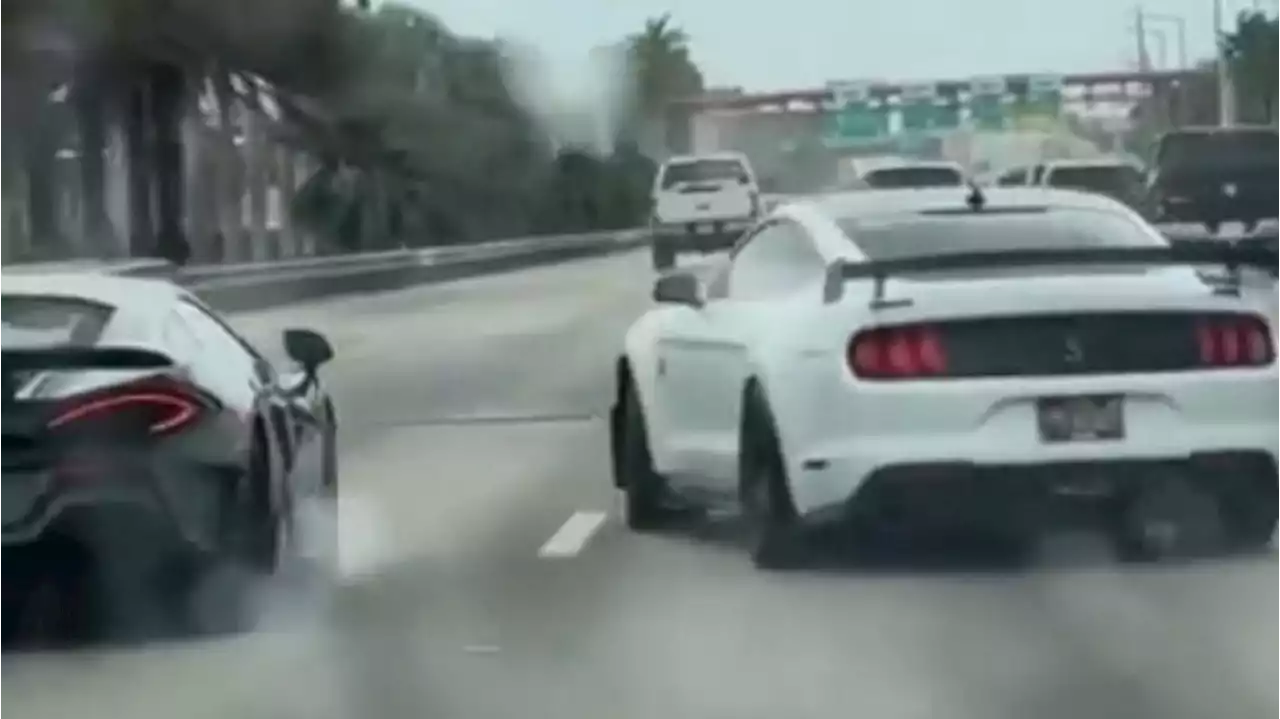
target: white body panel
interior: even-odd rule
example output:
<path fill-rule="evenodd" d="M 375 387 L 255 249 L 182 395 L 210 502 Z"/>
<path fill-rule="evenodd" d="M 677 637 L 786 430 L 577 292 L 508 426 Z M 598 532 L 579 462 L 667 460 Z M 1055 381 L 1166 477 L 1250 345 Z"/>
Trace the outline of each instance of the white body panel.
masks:
<path fill-rule="evenodd" d="M 1141 171 L 1138 166 L 1125 160 L 1115 159 L 1111 160 L 1105 159 L 1098 159 L 1094 160 L 1062 160 L 1046 163 L 1044 171 L 1040 179 L 1040 184 L 1051 186 L 1054 174 L 1059 171 L 1079 168 L 1084 169 L 1091 169 L 1130 168 L 1136 171 Z"/>
<path fill-rule="evenodd" d="M 642 317 L 626 335 L 626 352 L 645 410 L 655 468 L 680 489 L 734 497 L 742 395 L 748 379 L 760 382 L 776 421 L 796 507 L 804 515 L 845 502 L 877 468 L 938 461 L 1012 465 L 1107 459 L 1179 459 L 1204 450 L 1256 450 L 1280 456 L 1280 398 L 1276 363 L 1264 367 L 1098 375 L 871 382 L 855 379 L 845 357 L 850 337 L 863 326 L 988 316 L 1015 316 L 1096 311 L 1150 310 L 1248 312 L 1264 317 L 1276 335 L 1275 288 L 1246 289 L 1242 297 L 1216 296 L 1190 267 L 1159 270 L 1027 275 L 965 280 L 889 280 L 885 295 L 912 299 L 908 306 L 872 309 L 870 281 L 849 281 L 840 301 L 824 305 L 820 277 L 782 297 L 757 301 L 713 299 L 701 307 L 659 306 Z M 1126 438 L 1107 442 L 1045 444 L 1038 438 L 1035 410 L 1037 396 L 1119 394 L 1125 399 Z M 812 208 L 793 204 L 777 212 L 809 227 L 825 260 L 857 254 L 834 226 L 823 230 Z M 1073 202 L 1102 203 L 1126 213 L 1118 204 L 1071 194 Z"/>
<path fill-rule="evenodd" d="M 695 222 L 746 220 L 752 216 L 753 208 L 751 187 L 731 182 L 703 183 L 715 187 L 714 191 L 687 192 L 682 190 L 660 191 L 654 195 L 655 218 L 663 225 L 680 225 Z"/>

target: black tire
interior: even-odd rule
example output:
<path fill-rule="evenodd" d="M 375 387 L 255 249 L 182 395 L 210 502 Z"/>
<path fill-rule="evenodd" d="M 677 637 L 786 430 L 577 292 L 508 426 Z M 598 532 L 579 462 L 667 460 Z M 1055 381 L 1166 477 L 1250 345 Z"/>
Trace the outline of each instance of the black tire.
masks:
<path fill-rule="evenodd" d="M 663 243 L 655 243 L 653 247 L 652 256 L 653 266 L 656 271 L 665 271 L 675 266 L 676 262 L 676 254 L 674 250 L 670 245 Z"/>
<path fill-rule="evenodd" d="M 1244 489 L 1221 497 L 1228 541 L 1232 549 L 1244 552 L 1251 552 L 1268 549 L 1276 533 L 1280 509 L 1278 505 L 1277 488 L 1273 482 L 1262 482 L 1249 489 Z"/>
<path fill-rule="evenodd" d="M 183 630 L 197 634 L 221 634 L 241 632 L 251 628 L 254 615 L 254 597 L 257 590 L 265 586 L 267 580 L 285 567 L 291 526 L 289 517 L 281 516 L 270 500 L 272 464 L 264 433 L 258 432 L 255 436 L 246 484 L 226 496 L 224 505 L 225 537 L 222 547 L 216 552 L 180 555 L 174 562 L 173 584 L 168 596 L 174 618 Z"/>
<path fill-rule="evenodd" d="M 36 595 L 36 586 L 31 582 L 18 583 L 6 578 L 4 591 L 2 621 L 0 625 L 2 636 L 0 643 L 6 650 L 18 644 L 21 639 L 25 638 L 25 631 L 29 624 L 27 618 Z"/>
<path fill-rule="evenodd" d="M 777 570 L 796 569 L 806 565 L 811 555 L 806 537 L 789 493 L 785 463 L 770 410 L 758 387 L 752 385 L 744 398 L 739 450 L 739 494 L 745 522 L 747 526 L 752 560 L 757 568 Z"/>
<path fill-rule="evenodd" d="M 307 576 L 324 586 L 332 586 L 334 578 L 338 576 L 339 534 L 339 499 L 340 489 L 338 454 L 338 418 L 332 403 L 326 402 L 323 420 L 325 429 L 320 432 L 320 494 L 314 498 L 308 498 L 297 519 L 296 538 L 299 546 L 307 546 Z"/>
<path fill-rule="evenodd" d="M 1252 552 L 1264 550 L 1271 546 L 1277 530 L 1277 519 L 1273 506 L 1269 517 L 1257 517 L 1252 521 L 1239 525 L 1229 527 L 1229 540 L 1233 548 L 1245 552 Z"/>
<path fill-rule="evenodd" d="M 665 486 L 661 477 L 654 469 L 650 451 L 643 409 L 632 385 L 628 384 L 621 399 L 622 405 L 621 436 L 618 441 L 619 453 L 616 466 L 617 480 L 623 493 L 625 521 L 628 527 L 634 531 L 650 531 L 661 527 L 665 515 L 662 504 Z"/>
<path fill-rule="evenodd" d="M 285 496 L 278 507 L 271 497 L 273 465 L 265 436 L 260 435 L 252 450 L 248 488 L 230 521 L 240 524 L 243 541 L 241 559 L 258 572 L 268 575 L 274 574 L 284 563 L 292 528 L 292 497 Z"/>
<path fill-rule="evenodd" d="M 82 547 L 63 540 L 46 538 L 39 549 L 29 548 L 10 558 L 6 566 L 3 623 L 4 644 L 6 648 L 29 641 L 56 646 L 98 639 L 107 627 L 101 588 L 103 582 L 93 558 Z"/>
<path fill-rule="evenodd" d="M 1168 481 L 1139 491 L 1125 502 L 1118 517 L 1114 540 L 1117 554 L 1124 561 L 1147 562 L 1209 555 L 1226 548 L 1226 529 L 1217 499 L 1212 494 L 1200 490 L 1190 482 Z"/>

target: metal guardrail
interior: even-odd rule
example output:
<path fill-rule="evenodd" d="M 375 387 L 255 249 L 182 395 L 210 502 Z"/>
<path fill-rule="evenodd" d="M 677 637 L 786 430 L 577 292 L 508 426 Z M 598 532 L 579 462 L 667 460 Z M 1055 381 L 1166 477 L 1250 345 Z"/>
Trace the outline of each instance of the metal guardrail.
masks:
<path fill-rule="evenodd" d="M 130 276 L 168 278 L 188 288 L 222 310 L 249 310 L 349 293 L 388 290 L 418 284 L 515 269 L 626 250 L 648 244 L 649 234 L 645 229 L 582 234 L 523 238 L 468 245 L 412 249 L 268 262 L 176 267 L 162 260 L 84 261 L 6 265 L 4 273 L 61 273 L 100 272 Z"/>
<path fill-rule="evenodd" d="M 59 274 L 66 273 L 103 272 L 130 276 L 167 275 L 171 270 L 171 266 L 166 261 L 147 258 L 122 260 L 71 260 L 67 261 L 6 264 L 2 267 L 5 274 Z"/>

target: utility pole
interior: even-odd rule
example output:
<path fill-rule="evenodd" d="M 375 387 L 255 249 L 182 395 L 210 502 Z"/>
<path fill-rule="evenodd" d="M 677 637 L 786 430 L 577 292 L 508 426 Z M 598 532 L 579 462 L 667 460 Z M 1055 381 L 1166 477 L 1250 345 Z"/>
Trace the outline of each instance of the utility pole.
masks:
<path fill-rule="evenodd" d="M 1234 90 L 1228 65 L 1224 40 L 1223 25 L 1223 0 L 1213 0 L 1213 26 L 1214 32 L 1216 65 L 1218 84 L 1219 126 L 1224 127 L 1232 127 L 1235 123 Z"/>
<path fill-rule="evenodd" d="M 1189 63 L 1186 39 L 1186 23 L 1185 18 L 1177 15 L 1144 12 L 1143 15 L 1146 20 L 1150 20 L 1173 24 L 1176 29 L 1176 35 L 1179 69 L 1189 69 Z"/>
<path fill-rule="evenodd" d="M 1145 73 L 1151 70 L 1150 58 L 1147 50 L 1146 41 L 1145 16 L 1144 10 L 1140 5 L 1135 8 L 1135 30 L 1138 68 L 1139 72 Z"/>

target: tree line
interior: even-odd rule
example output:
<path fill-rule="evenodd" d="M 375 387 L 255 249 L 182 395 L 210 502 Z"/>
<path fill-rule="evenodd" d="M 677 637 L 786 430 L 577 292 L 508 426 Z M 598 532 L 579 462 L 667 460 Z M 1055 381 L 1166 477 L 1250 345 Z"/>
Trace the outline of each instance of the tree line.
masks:
<path fill-rule="evenodd" d="M 107 148 L 113 132 L 121 138 L 126 169 L 128 241 L 117 243 L 133 254 L 210 261 L 264 258 L 267 176 L 284 189 L 282 203 L 293 227 L 314 240 L 313 252 L 346 252 L 425 244 L 464 243 L 506 236 L 621 228 L 644 223 L 654 166 L 640 146 L 672 96 L 700 93 L 703 80 L 689 53 L 688 39 L 665 15 L 620 41 L 628 87 L 605 151 L 551 137 L 512 84 L 512 62 L 519 62 L 502 42 L 459 36 L 430 14 L 396 3 L 347 5 L 334 0 L 7 0 L 3 3 L 4 65 L 5 187 L 24 187 L 20 202 L 32 258 L 69 256 L 115 231 L 107 213 Z M 67 229 L 54 187 L 70 172 L 78 199 L 77 226 Z M 282 162 L 281 154 L 306 156 L 306 163 Z M 6 217 L 14 201 L 6 190 Z"/>
<path fill-rule="evenodd" d="M 1234 29 L 1224 34 L 1220 41 L 1234 93 L 1234 115 L 1238 123 L 1275 125 L 1277 121 L 1277 86 L 1278 30 L 1277 19 L 1258 11 L 1243 11 L 1237 16 Z M 1148 97 L 1134 106 L 1130 112 L 1132 128 L 1122 139 L 1125 149 L 1140 157 L 1146 157 L 1159 134 L 1175 127 L 1192 125 L 1205 126 L 1217 124 L 1219 117 L 1219 96 L 1218 59 L 1207 59 L 1195 64 L 1196 75 L 1174 87 L 1164 95 Z"/>

